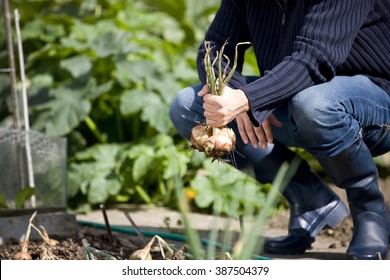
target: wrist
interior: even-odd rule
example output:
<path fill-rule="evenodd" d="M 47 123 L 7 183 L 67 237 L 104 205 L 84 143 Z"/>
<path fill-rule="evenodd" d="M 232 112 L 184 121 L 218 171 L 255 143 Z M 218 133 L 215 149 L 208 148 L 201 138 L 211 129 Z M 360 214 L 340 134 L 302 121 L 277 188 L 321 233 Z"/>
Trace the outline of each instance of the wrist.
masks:
<path fill-rule="evenodd" d="M 237 89 L 237 93 L 240 97 L 240 106 L 241 112 L 246 112 L 250 110 L 250 106 L 249 101 L 244 91 L 240 89 Z"/>

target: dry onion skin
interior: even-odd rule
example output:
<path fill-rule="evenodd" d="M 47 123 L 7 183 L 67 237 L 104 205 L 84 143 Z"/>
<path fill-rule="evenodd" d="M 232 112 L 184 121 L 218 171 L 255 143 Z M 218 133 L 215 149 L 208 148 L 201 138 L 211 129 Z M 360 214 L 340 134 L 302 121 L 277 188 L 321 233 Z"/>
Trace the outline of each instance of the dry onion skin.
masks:
<path fill-rule="evenodd" d="M 171 255 L 174 251 L 166 241 L 156 234 L 148 243 L 144 248 L 134 251 L 130 256 L 130 260 L 151 260 L 153 259 L 151 255 L 151 248 L 154 242 L 157 240 L 158 244 L 159 244 L 160 252 L 164 260 L 166 258 L 163 247 L 165 247 Z"/>
<path fill-rule="evenodd" d="M 213 128 L 213 135 L 206 140 L 204 144 L 205 152 L 206 154 L 215 158 L 220 158 L 229 153 L 233 152 L 235 147 L 236 139 L 234 131 L 228 127 L 223 127 L 221 128 Z"/>
<path fill-rule="evenodd" d="M 27 252 L 21 252 L 23 251 L 16 253 L 13 258 L 15 260 L 32 260 L 32 258 L 31 254 L 30 254 Z"/>
<path fill-rule="evenodd" d="M 235 132 L 230 128 L 225 126 L 223 127 L 212 127 L 203 123 L 198 125 L 197 125 L 191 130 L 190 137 L 190 141 L 193 148 L 206 153 L 206 155 L 216 158 L 220 158 L 234 151 L 236 140 Z M 237 43 L 235 50 L 235 54 L 234 63 L 228 75 L 227 74 L 227 69 L 230 63 L 229 58 L 223 54 L 225 46 L 229 43 L 226 40 L 225 42 L 219 51 L 217 51 L 217 55 L 213 62 L 211 59 L 211 46 L 209 41 L 204 42 L 206 51 L 204 61 L 206 76 L 207 77 L 206 82 L 210 89 L 210 93 L 216 95 L 222 95 L 224 87 L 227 85 L 234 73 L 237 65 L 238 50 L 237 49 L 239 45 L 250 44 L 249 42 Z M 224 57 L 227 61 L 226 67 L 222 70 L 222 63 Z M 218 70 L 217 76 L 215 73 L 214 66 L 217 62 Z"/>
<path fill-rule="evenodd" d="M 157 237 L 153 237 L 145 247 L 141 249 L 134 251 L 130 256 L 130 260 L 152 260 L 151 251 L 151 247 L 156 238 Z"/>

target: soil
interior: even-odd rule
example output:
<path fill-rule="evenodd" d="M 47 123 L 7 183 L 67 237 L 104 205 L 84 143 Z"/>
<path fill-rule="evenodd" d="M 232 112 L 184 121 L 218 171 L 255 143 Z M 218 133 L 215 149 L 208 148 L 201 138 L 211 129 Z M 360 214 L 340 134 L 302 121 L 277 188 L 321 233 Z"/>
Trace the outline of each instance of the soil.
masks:
<path fill-rule="evenodd" d="M 67 260 L 90 259 L 86 250 L 85 244 L 104 253 L 103 254 L 95 253 L 92 256 L 97 259 L 108 259 L 106 254 L 118 260 L 124 260 L 129 259 L 132 253 L 137 250 L 144 248 L 146 242 L 142 240 L 137 236 L 131 236 L 115 232 L 112 233 L 111 240 L 105 231 L 89 227 L 84 227 L 80 226 L 76 235 L 74 236 L 63 238 L 50 237 L 54 242 L 51 246 L 42 240 L 30 240 L 28 243 L 28 252 L 33 260 Z M 325 243 L 329 250 L 322 250 L 325 254 L 317 257 L 313 255 L 287 256 L 282 256 L 284 258 L 308 258 L 333 259 L 334 255 L 326 255 L 329 251 L 332 252 L 333 248 L 347 247 L 352 234 L 353 227 L 350 218 L 348 218 L 335 229 L 324 229 L 317 238 L 319 243 Z M 10 260 L 14 259 L 18 252 L 21 252 L 21 243 L 15 239 L 11 239 L 4 244 L 0 245 L 0 260 Z M 178 259 L 182 260 L 186 259 L 185 254 L 187 250 L 186 245 L 182 242 L 166 240 L 176 251 L 171 255 L 164 249 L 166 259 Z M 288 212 L 278 214 L 269 222 L 269 226 L 274 229 L 286 229 L 288 221 Z M 160 248 L 156 241 L 151 250 L 151 255 L 153 259 L 163 259 Z M 267 257 L 280 258 L 280 256 L 269 256 L 262 254 Z M 312 252 L 322 251 L 313 248 Z"/>
<path fill-rule="evenodd" d="M 28 243 L 28 253 L 33 260 L 74 260 L 97 259 L 111 259 L 124 260 L 129 259 L 133 252 L 146 246 L 140 239 L 134 238 L 129 239 L 128 237 L 117 233 L 113 233 L 110 239 L 106 233 L 100 230 L 83 227 L 80 228 L 76 236 L 64 238 L 57 238 L 49 237 L 53 242 L 52 246 L 43 240 L 30 240 Z M 14 260 L 18 253 L 21 252 L 21 243 L 17 240 L 10 240 L 5 244 L 0 245 L 0 260 Z M 184 259 L 185 246 L 173 253 L 165 255 L 165 259 Z M 160 246 L 153 246 L 150 253 L 153 259 L 163 259 Z M 92 259 L 85 248 L 92 248 Z"/>

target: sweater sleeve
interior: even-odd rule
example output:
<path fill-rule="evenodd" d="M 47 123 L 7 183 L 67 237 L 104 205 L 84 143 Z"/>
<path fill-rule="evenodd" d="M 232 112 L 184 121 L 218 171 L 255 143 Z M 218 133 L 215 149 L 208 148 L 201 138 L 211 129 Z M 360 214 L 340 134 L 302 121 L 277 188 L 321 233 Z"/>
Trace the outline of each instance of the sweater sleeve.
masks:
<path fill-rule="evenodd" d="M 266 72 L 264 76 L 252 83 L 240 87 L 246 94 L 250 103 L 252 117 L 260 123 L 264 121 L 264 111 L 274 109 L 297 93 L 311 86 L 329 81 L 335 76 L 335 68 L 341 64 L 346 60 L 354 40 L 373 4 L 372 0 L 319 0 L 311 2 L 308 12 L 305 17 L 304 25 L 296 39 L 293 53 L 285 58 L 277 65 L 272 69 Z"/>

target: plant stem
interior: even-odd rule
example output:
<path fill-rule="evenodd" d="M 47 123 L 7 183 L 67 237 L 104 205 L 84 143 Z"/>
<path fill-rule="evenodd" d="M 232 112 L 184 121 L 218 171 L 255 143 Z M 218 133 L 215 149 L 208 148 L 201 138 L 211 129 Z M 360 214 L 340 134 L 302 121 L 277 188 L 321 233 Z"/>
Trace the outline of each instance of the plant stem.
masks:
<path fill-rule="evenodd" d="M 228 57 L 224 55 L 225 48 L 228 44 L 228 40 L 226 40 L 219 51 L 217 51 L 217 55 L 212 64 L 211 61 L 211 47 L 210 42 L 206 41 L 204 42 L 206 52 L 205 54 L 204 61 L 206 76 L 207 77 L 206 82 L 209 85 L 211 94 L 222 95 L 224 87 L 228 84 L 234 73 L 236 69 L 238 61 L 238 46 L 246 44 L 252 44 L 249 42 L 242 42 L 237 44 L 235 48 L 235 52 L 234 61 L 233 65 L 227 77 L 226 76 L 227 69 L 230 63 L 230 61 Z M 218 74 L 216 79 L 213 65 L 217 63 Z M 227 62 L 226 68 L 225 66 L 223 71 L 222 66 L 223 58 L 226 58 Z"/>
<path fill-rule="evenodd" d="M 140 185 L 136 185 L 135 188 L 136 191 L 141 197 L 144 201 L 145 203 L 149 204 L 153 204 L 153 202 L 151 198 Z"/>
<path fill-rule="evenodd" d="M 86 124 L 93 134 L 97 139 L 100 143 L 105 144 L 107 144 L 107 140 L 106 139 L 100 131 L 97 126 L 95 122 L 88 116 L 86 116 L 85 121 Z"/>

